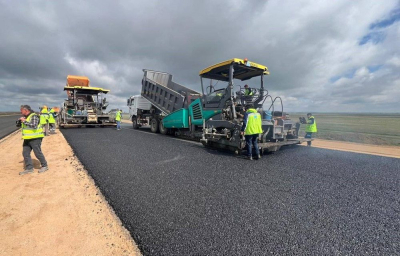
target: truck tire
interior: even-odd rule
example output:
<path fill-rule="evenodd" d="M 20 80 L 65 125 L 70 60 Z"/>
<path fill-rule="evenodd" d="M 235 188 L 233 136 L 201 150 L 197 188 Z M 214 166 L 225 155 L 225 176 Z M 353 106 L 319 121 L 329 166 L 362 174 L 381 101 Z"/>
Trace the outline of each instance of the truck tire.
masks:
<path fill-rule="evenodd" d="M 159 120 L 155 118 L 153 118 L 150 122 L 151 132 L 155 133 L 159 132 Z"/>
<path fill-rule="evenodd" d="M 132 117 L 132 121 L 133 129 L 138 129 L 139 127 L 138 123 L 137 122 L 137 118 L 136 117 Z"/>
<path fill-rule="evenodd" d="M 164 128 L 162 121 L 159 121 L 159 130 L 161 134 L 165 135 L 169 134 L 169 130 L 168 128 Z"/>

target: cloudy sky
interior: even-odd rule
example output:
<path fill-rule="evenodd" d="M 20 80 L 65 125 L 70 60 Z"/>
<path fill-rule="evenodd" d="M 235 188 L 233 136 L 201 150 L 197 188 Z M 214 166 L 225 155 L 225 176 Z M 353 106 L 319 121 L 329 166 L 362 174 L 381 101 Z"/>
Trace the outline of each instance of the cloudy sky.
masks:
<path fill-rule="evenodd" d="M 18 111 L 21 104 L 30 104 L 36 111 L 40 105 L 59 106 L 66 96 L 63 90 L 67 75 L 89 76 L 92 86 L 112 89 L 108 97 L 112 108 L 121 107 L 126 110 L 126 98 L 140 92 L 143 68 L 168 72 L 174 75 L 174 81 L 200 91 L 199 71 L 208 66 L 232 58 L 244 58 L 268 66 L 271 73 L 265 80 L 267 88 L 272 96 L 283 96 L 285 111 L 296 112 L 310 111 L 329 112 L 400 112 L 400 0 L 377 1 L 373 0 L 350 1 L 346 0 L 325 1 L 305 0 L 288 1 L 282 0 L 259 1 L 219 0 L 191 0 L 130 1 L 126 0 L 50 1 L 24 1 L 0 0 L 0 111 Z M 257 81 L 250 80 L 250 84 L 255 85 Z"/>

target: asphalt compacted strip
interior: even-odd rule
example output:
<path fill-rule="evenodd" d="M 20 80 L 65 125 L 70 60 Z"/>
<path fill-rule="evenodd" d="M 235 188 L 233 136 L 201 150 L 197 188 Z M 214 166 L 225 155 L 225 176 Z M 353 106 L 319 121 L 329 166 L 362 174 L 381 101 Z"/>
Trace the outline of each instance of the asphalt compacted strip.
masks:
<path fill-rule="evenodd" d="M 198 143 L 186 142 L 166 136 L 158 135 L 124 126 L 120 132 L 114 129 L 66 129 L 62 131 L 71 146 L 138 245 L 144 255 L 300 255 L 353 254 L 393 255 L 400 251 L 400 226 L 400 201 L 398 196 L 400 181 L 400 159 L 298 146 L 289 147 L 256 161 L 247 161 L 228 153 L 206 149 Z"/>
<path fill-rule="evenodd" d="M 16 127 L 16 122 L 21 115 L 0 115 L 0 140 L 4 138 L 15 131 L 19 129 L 20 128 Z"/>

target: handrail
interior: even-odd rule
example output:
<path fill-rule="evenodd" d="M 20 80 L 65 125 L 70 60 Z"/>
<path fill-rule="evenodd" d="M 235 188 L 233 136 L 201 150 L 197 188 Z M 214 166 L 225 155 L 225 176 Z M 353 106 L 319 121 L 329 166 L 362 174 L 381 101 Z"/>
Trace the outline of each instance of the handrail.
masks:
<path fill-rule="evenodd" d="M 274 104 L 277 99 L 279 99 L 281 103 L 281 111 L 283 116 L 283 102 L 281 98 L 282 97 L 277 96 L 272 102 L 271 106 L 269 107 L 267 111 L 269 111 L 271 108 L 272 106 L 273 108 L 274 109 Z M 274 110 L 273 111 L 272 113 L 274 113 Z M 272 100 L 272 97 L 271 98 Z"/>

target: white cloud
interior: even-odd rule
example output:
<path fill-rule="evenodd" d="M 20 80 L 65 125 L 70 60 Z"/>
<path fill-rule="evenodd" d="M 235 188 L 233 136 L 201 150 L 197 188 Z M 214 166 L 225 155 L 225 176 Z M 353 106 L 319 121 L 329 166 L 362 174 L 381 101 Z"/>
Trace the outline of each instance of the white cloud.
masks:
<path fill-rule="evenodd" d="M 387 64 L 392 65 L 398 67 L 400 67 L 400 57 L 399 57 L 396 55 L 394 56 L 387 61 Z"/>

